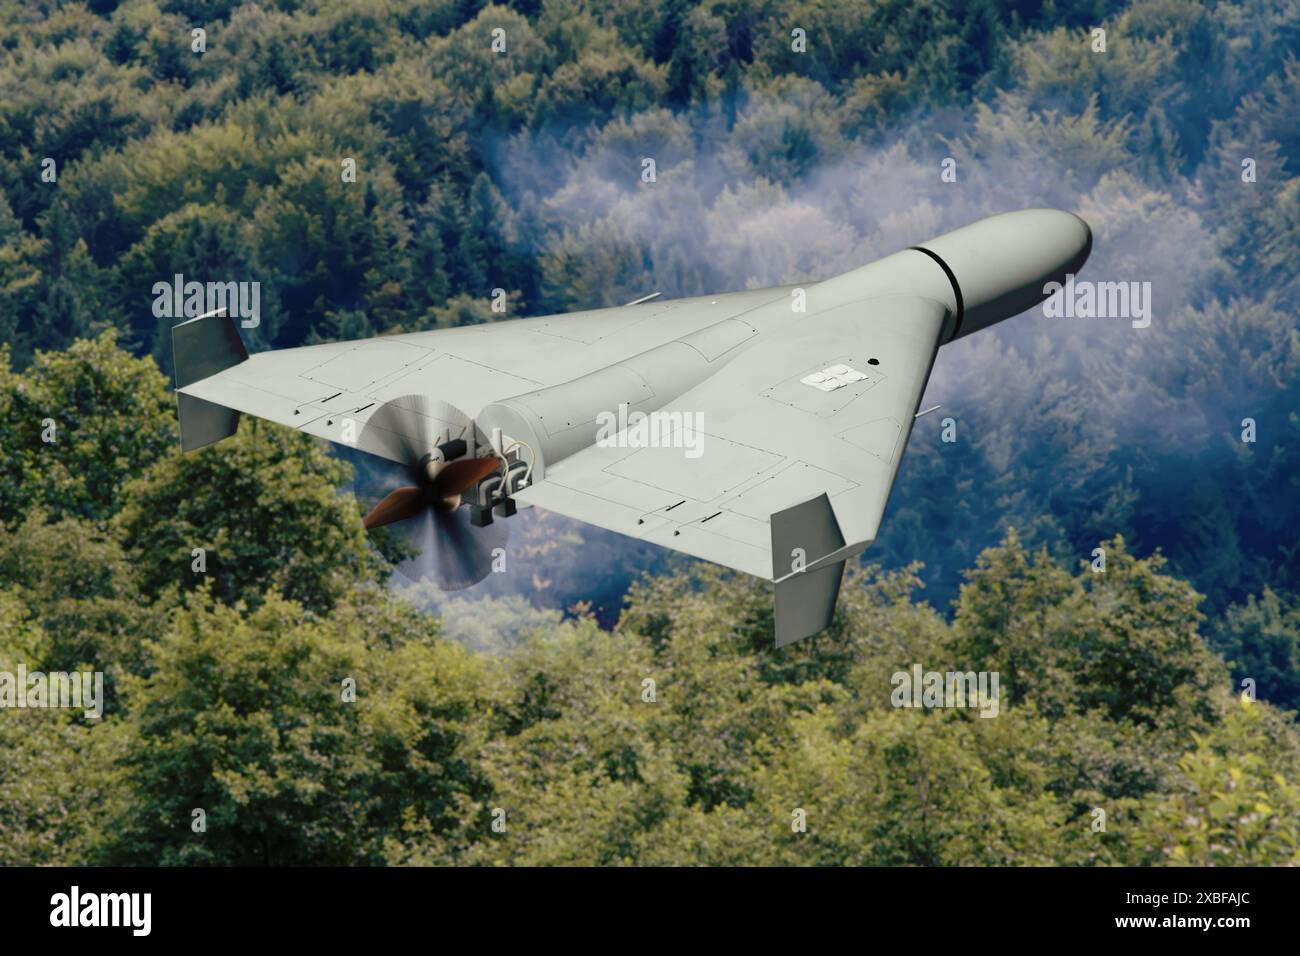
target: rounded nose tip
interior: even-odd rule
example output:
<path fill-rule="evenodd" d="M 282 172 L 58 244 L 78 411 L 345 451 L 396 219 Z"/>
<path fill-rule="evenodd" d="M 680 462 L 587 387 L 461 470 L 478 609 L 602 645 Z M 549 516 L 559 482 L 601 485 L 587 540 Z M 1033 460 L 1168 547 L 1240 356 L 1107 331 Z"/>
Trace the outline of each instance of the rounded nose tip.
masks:
<path fill-rule="evenodd" d="M 1074 213 L 1055 209 L 1026 210 L 1026 222 L 1030 227 L 1023 235 L 1043 252 L 1049 252 L 1065 272 L 1077 272 L 1090 255 L 1093 238 L 1091 229 L 1086 221 Z"/>
<path fill-rule="evenodd" d="M 1076 214 L 1061 210 L 1044 208 L 1025 211 L 1026 234 L 1038 236 L 1036 241 L 1051 241 L 1061 249 L 1068 248 L 1079 250 L 1091 249 L 1092 231 L 1087 222 Z"/>
<path fill-rule="evenodd" d="M 1073 213 L 1064 213 L 1071 221 L 1071 227 L 1077 234 L 1078 251 L 1072 261 L 1069 271 L 1077 271 L 1089 257 L 1092 249 L 1093 239 L 1092 231 L 1088 223 L 1081 217 Z"/>

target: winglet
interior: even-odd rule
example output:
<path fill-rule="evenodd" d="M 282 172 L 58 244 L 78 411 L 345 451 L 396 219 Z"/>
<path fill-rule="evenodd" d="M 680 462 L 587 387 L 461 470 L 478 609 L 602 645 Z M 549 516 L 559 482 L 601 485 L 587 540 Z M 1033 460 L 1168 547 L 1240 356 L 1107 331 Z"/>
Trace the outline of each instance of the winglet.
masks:
<path fill-rule="evenodd" d="M 845 549 L 845 542 L 828 497 L 824 492 L 818 497 L 773 514 L 770 519 L 772 542 L 773 576 L 775 583 L 775 623 L 776 645 L 780 647 L 809 637 L 829 627 L 833 619 L 846 558 L 837 556 Z"/>
<path fill-rule="evenodd" d="M 173 354 L 177 390 L 181 389 L 248 360 L 248 354 L 233 320 L 222 309 L 176 325 L 172 330 Z M 223 439 L 235 433 L 239 424 L 240 413 L 200 398 L 177 391 L 182 451 L 189 451 Z"/>
<path fill-rule="evenodd" d="M 231 436 L 237 431 L 241 412 L 178 391 L 177 396 L 182 452 L 188 452 L 219 441 Z"/>

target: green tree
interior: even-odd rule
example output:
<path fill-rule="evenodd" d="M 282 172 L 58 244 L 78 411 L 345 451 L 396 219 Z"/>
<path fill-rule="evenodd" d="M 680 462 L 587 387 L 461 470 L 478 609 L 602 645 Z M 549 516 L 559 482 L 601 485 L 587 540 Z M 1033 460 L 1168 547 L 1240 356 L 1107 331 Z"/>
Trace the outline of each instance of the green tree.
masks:
<path fill-rule="evenodd" d="M 102 860 L 111 863 L 277 865 L 380 863 L 386 839 L 398 837 L 404 825 L 430 836 L 449 834 L 464 825 L 462 814 L 484 790 L 476 766 L 481 675 L 476 663 L 464 650 L 437 639 L 435 624 L 408 609 L 358 602 L 323 619 L 272 593 L 256 611 L 225 607 L 201 591 L 192 596 L 151 651 L 154 669 L 129 684 L 131 747 L 121 762 L 132 783 L 130 800 L 110 826 Z M 195 810 L 204 811 L 206 830 L 197 829 Z"/>
<path fill-rule="evenodd" d="M 369 545 L 355 498 L 339 496 L 337 488 L 351 477 L 351 467 L 330 455 L 324 442 L 288 428 L 248 419 L 233 438 L 197 453 L 168 455 L 122 489 L 123 505 L 112 526 L 133 561 L 142 592 L 155 598 L 176 590 L 190 591 L 210 582 L 213 595 L 224 602 L 257 604 L 264 593 L 276 590 L 314 610 L 325 611 L 352 590 L 378 579 L 386 565 Z M 203 549 L 204 571 L 195 571 L 195 549 Z"/>
<path fill-rule="evenodd" d="M 120 543 L 98 523 L 70 517 L 50 524 L 44 511 L 34 510 L 12 528 L 0 526 L 0 578 L 27 607 L 48 638 L 40 655 L 28 661 L 29 668 L 68 672 L 89 666 L 107 671 L 110 693 L 121 670 L 137 671 L 145 666 L 143 647 L 146 637 L 159 631 L 164 617 L 163 609 L 152 606 L 138 591 L 136 570 Z"/>
<path fill-rule="evenodd" d="M 1151 795 L 1144 801 L 1138 823 L 1143 832 L 1137 841 L 1147 850 L 1143 863 L 1166 863 L 1174 865 L 1241 866 L 1300 865 L 1300 779 L 1297 775 L 1294 750 L 1283 753 L 1288 760 L 1283 765 L 1269 749 L 1274 745 L 1264 726 L 1263 706 L 1245 702 L 1232 709 L 1223 722 L 1209 734 L 1195 736 L 1195 746 L 1179 760 L 1180 777 L 1171 792 Z"/>
<path fill-rule="evenodd" d="M 0 712 L 0 866 L 88 865 L 105 837 L 104 818 L 119 806 L 124 790 L 114 764 L 126 743 L 109 716 L 104 720 L 86 719 L 83 711 L 6 708 Z M 55 653 L 50 635 L 28 611 L 28 597 L 7 587 L 0 588 L 0 672 L 13 676 L 21 664 L 30 674 L 52 659 Z M 76 664 L 66 662 L 54 669 L 73 670 Z"/>
<path fill-rule="evenodd" d="M 8 465 L 0 492 L 0 512 L 7 521 L 21 521 L 27 512 L 41 507 L 54 520 L 68 515 L 103 521 L 115 511 L 119 486 L 175 449 L 176 433 L 173 401 L 152 358 L 137 359 L 115 346 L 115 333 L 109 330 L 92 340 L 77 340 L 65 352 L 41 352 L 26 373 L 0 372 L 0 403 L 6 412 L 0 424 L 0 444 L 5 448 Z M 7 356 L 0 352 L 0 368 L 7 367 Z"/>
<path fill-rule="evenodd" d="M 1216 622 L 1210 638 L 1214 647 L 1224 655 L 1232 669 L 1234 681 L 1254 680 L 1256 695 L 1280 707 L 1294 710 L 1300 707 L 1300 608 L 1286 601 L 1271 589 L 1267 588 L 1258 596 L 1250 596 L 1245 604 L 1231 606 Z"/>

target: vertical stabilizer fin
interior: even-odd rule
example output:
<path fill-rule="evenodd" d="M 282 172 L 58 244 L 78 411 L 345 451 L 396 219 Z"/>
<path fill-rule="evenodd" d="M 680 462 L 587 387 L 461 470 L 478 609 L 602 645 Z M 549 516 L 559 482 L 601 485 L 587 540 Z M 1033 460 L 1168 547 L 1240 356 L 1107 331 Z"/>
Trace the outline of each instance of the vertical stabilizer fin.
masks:
<path fill-rule="evenodd" d="M 845 542 L 828 497 L 825 493 L 817 497 L 774 514 L 770 518 L 772 541 L 773 577 L 775 581 L 775 623 L 776 645 L 781 647 L 813 635 L 829 627 L 832 622 L 842 579 L 845 558 L 823 560 L 844 551 Z"/>
<path fill-rule="evenodd" d="M 239 426 L 240 412 L 185 393 L 177 393 L 182 452 L 187 452 L 215 443 L 234 434 Z"/>
<path fill-rule="evenodd" d="M 172 328 L 173 354 L 177 389 L 183 388 L 246 361 L 248 354 L 233 320 L 223 310 L 204 315 L 177 325 Z M 239 422 L 240 412 L 177 391 L 182 451 L 190 451 L 221 440 L 235 433 Z"/>

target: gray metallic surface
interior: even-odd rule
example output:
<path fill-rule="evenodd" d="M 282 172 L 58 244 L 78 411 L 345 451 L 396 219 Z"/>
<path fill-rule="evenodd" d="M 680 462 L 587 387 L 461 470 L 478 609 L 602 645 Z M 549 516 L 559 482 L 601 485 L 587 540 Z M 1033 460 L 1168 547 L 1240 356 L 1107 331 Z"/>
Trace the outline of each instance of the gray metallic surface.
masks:
<path fill-rule="evenodd" d="M 778 643 L 824 628 L 833 612 L 844 562 L 874 542 L 939 346 L 1031 307 L 1046 298 L 1043 286 L 1081 268 L 1091 248 L 1091 231 L 1077 216 L 1053 210 L 1026 210 L 988 218 L 823 282 L 518 320 L 264 353 L 248 358 L 231 321 L 206 317 L 176 326 L 175 335 L 185 448 L 234 431 L 229 416 L 219 421 L 212 408 L 242 411 L 396 460 L 419 435 L 401 435 L 403 415 L 368 430 L 363 427 L 390 402 L 424 395 L 449 409 L 430 418 L 466 432 L 475 453 L 485 454 L 492 431 L 526 445 L 534 466 L 531 483 L 515 499 L 777 582 Z M 664 415 L 669 438 L 687 438 L 688 422 L 699 422 L 700 455 L 684 455 L 682 447 L 597 443 L 598 416 L 618 409 Z M 787 536 L 806 536 L 815 550 L 838 543 L 798 574 L 780 574 Z M 793 531 L 782 516 L 807 516 Z"/>

